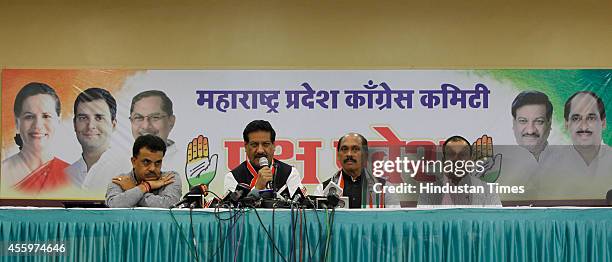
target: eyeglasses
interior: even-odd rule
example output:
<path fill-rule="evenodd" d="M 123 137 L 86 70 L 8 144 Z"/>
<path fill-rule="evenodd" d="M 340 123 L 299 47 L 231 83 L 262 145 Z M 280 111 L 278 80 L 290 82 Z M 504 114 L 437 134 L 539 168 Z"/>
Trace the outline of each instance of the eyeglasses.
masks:
<path fill-rule="evenodd" d="M 168 117 L 168 115 L 155 113 L 157 114 L 152 114 L 147 116 L 143 116 L 139 114 L 134 114 L 136 115 L 132 116 L 129 118 L 132 123 L 136 124 L 140 124 L 144 122 L 146 118 L 150 123 L 156 123 L 163 119 L 164 118 Z"/>

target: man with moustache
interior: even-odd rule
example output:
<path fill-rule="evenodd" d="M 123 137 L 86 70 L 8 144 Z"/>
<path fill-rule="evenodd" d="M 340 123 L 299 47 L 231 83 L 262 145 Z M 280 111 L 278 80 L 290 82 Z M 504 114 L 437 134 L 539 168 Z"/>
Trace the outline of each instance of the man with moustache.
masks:
<path fill-rule="evenodd" d="M 260 196 L 260 191 L 272 191 L 284 196 L 293 197 L 298 189 L 303 188 L 301 181 L 302 177 L 296 168 L 274 158 L 276 132 L 268 121 L 262 120 L 254 120 L 247 125 L 243 132 L 243 138 L 247 159 L 238 166 L 225 175 L 224 184 L 224 192 L 235 191 L 239 183 L 250 188 L 250 195 Z M 260 164 L 261 158 L 266 158 L 269 165 L 264 165 Z"/>
<path fill-rule="evenodd" d="M 175 142 L 168 137 L 173 128 L 177 117 L 173 113 L 173 104 L 170 98 L 164 92 L 157 90 L 148 90 L 140 93 L 132 98 L 130 110 L 130 118 L 132 135 L 135 139 L 143 135 L 150 134 L 158 136 L 166 143 L 167 149 L 164 159 L 164 164 L 172 170 L 182 170 L 182 166 L 185 162 L 177 153 L 177 148 Z"/>
<path fill-rule="evenodd" d="M 575 159 L 581 159 L 587 167 L 597 163 L 598 160 L 604 159 L 610 154 L 608 146 L 603 143 L 602 138 L 602 132 L 606 127 L 606 116 L 604 103 L 601 98 L 594 93 L 589 91 L 581 91 L 574 94 L 566 101 L 564 110 L 565 126 L 570 133 L 573 145 Z"/>
<path fill-rule="evenodd" d="M 503 195 L 504 199 L 511 200 L 530 200 L 538 197 L 534 194 L 542 193 L 537 182 L 538 178 L 554 172 L 555 165 L 559 160 L 560 151 L 558 146 L 549 145 L 547 141 L 551 130 L 552 122 L 553 107 L 547 95 L 538 91 L 533 90 L 529 91 L 523 91 L 516 96 L 511 105 L 512 129 L 518 146 L 502 146 L 496 151 L 503 156 L 503 163 L 500 177 L 495 181 L 488 181 L 498 183 L 505 186 L 525 186 L 527 193 L 519 194 L 507 194 Z"/>
<path fill-rule="evenodd" d="M 175 172 L 162 172 L 161 169 L 164 155 L 166 151 L 166 143 L 159 137 L 152 135 L 143 135 L 136 139 L 133 146 L 131 161 L 133 168 L 131 172 L 115 177 L 108 186 L 106 197 L 106 206 L 113 208 L 142 207 L 148 207 L 169 208 L 180 200 L 181 194 L 181 180 L 175 176 L 179 175 Z"/>
<path fill-rule="evenodd" d="M 188 180 L 183 172 L 185 165 L 185 155 L 178 153 L 177 144 L 173 140 L 169 138 L 171 132 L 175 124 L 176 120 L 173 109 L 173 102 L 163 91 L 157 90 L 148 90 L 139 93 L 131 99 L 130 114 L 131 129 L 134 139 L 145 134 L 151 134 L 160 137 L 166 144 L 167 150 L 164 156 L 164 169 L 178 172 L 181 174 L 179 178 L 187 191 L 188 187 Z"/>
<path fill-rule="evenodd" d="M 78 95 L 74 104 L 74 114 L 73 123 L 77 139 L 82 148 L 81 158 L 65 169 L 75 187 L 82 189 L 94 190 L 99 189 L 102 197 L 106 185 L 111 181 L 114 171 L 118 168 L 117 163 L 121 163 L 115 158 L 120 154 L 114 154 L 109 151 L 111 136 L 116 127 L 116 119 L 117 107 L 115 99 L 107 90 L 99 88 L 89 88 Z"/>
<path fill-rule="evenodd" d="M 566 150 L 566 154 L 562 162 L 563 170 L 567 176 L 565 189 L 568 189 L 565 195 L 569 195 L 573 198 L 603 199 L 606 195 L 607 191 L 612 188 L 612 149 L 602 141 L 602 133 L 606 126 L 606 115 L 604 103 L 598 95 L 590 91 L 580 91 L 569 97 L 565 104 L 564 116 L 565 120 L 565 127 L 570 133 L 573 145 Z"/>
<path fill-rule="evenodd" d="M 566 100 L 564 111 L 565 127 L 571 136 L 572 144 L 564 147 L 552 170 L 544 174 L 538 182 L 538 189 L 549 199 L 563 200 L 568 199 L 604 199 L 607 193 L 612 187 L 612 151 L 609 146 L 602 142 L 602 133 L 606 126 L 606 115 L 604 103 L 598 95 L 589 91 L 580 91 L 575 93 Z"/>
<path fill-rule="evenodd" d="M 514 134 L 517 144 L 526 149 L 532 154 L 536 161 L 540 161 L 542 155 L 545 155 L 548 143 L 547 139 L 550 133 L 552 120 L 553 107 L 547 95 L 538 91 L 525 91 L 516 96 L 512 104 L 511 111 L 513 118 L 513 128 Z"/>
<path fill-rule="evenodd" d="M 367 139 L 360 134 L 356 133 L 348 133 L 338 139 L 337 158 L 341 163 L 342 169 L 338 171 L 329 179 L 318 185 L 315 191 L 315 195 L 322 195 L 324 190 L 329 184 L 332 181 L 342 189 L 342 196 L 348 197 L 349 201 L 349 208 L 382 208 L 389 207 L 400 208 L 396 195 L 382 191 L 379 193 L 374 192 L 374 185 L 379 182 L 382 188 L 386 183 L 385 179 L 374 177 L 371 172 L 367 169 L 368 153 L 368 145 Z"/>

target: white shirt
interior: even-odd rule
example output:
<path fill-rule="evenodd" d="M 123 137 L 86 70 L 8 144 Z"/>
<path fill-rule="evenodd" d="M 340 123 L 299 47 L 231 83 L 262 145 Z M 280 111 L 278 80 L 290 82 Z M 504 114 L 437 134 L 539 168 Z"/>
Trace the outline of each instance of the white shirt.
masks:
<path fill-rule="evenodd" d="M 612 151 L 609 146 L 602 143 L 599 148 L 598 153 L 588 166 L 580 154 L 575 148 L 574 146 L 569 147 L 568 158 L 571 162 L 571 166 L 573 166 L 579 170 L 585 172 L 586 175 L 597 177 L 608 177 L 612 175 L 612 170 L 608 168 L 610 167 L 610 161 L 612 161 Z"/>
<path fill-rule="evenodd" d="M 559 160 L 561 151 L 564 146 L 547 145 L 540 154 L 538 159 L 528 150 L 521 146 L 517 145 L 515 146 L 501 146 L 498 153 L 502 154 L 502 163 L 500 176 L 496 182 L 503 186 L 524 186 L 525 192 L 521 194 L 501 194 L 500 197 L 504 200 L 529 200 L 538 199 L 538 196 L 544 193 L 537 183 L 538 177 L 550 171 Z"/>
<path fill-rule="evenodd" d="M 186 157 L 186 151 L 182 153 L 183 154 L 178 153 L 178 148 L 176 143 L 172 140 L 168 139 L 167 144 L 166 152 L 163 159 L 162 167 L 162 171 L 172 171 L 176 172 L 175 179 L 180 179 L 182 187 L 183 192 L 187 192 L 189 189 L 189 185 L 187 181 L 185 173 Z"/>
<path fill-rule="evenodd" d="M 561 152 L 559 160 L 549 167 L 542 175 L 538 181 L 538 189 L 547 194 L 540 194 L 546 199 L 554 200 L 575 199 L 605 199 L 607 191 L 612 189 L 612 151 L 609 146 L 602 143 L 600 147 L 597 155 L 588 166 L 574 146 L 565 146 Z"/>
<path fill-rule="evenodd" d="M 101 193 L 99 197 L 103 197 L 109 184 L 112 180 L 112 178 L 122 173 L 129 172 L 132 168 L 130 161 L 123 156 L 123 154 L 118 154 L 110 148 L 105 151 L 95 163 L 88 169 L 85 161 L 82 157 L 65 169 L 66 173 L 70 178 L 74 187 L 84 190 L 92 191 L 94 194 Z"/>

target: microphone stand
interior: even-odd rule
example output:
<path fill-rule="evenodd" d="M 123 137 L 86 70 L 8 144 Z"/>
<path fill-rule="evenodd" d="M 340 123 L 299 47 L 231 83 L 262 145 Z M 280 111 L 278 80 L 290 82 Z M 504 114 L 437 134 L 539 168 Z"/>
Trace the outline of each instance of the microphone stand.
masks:
<path fill-rule="evenodd" d="M 276 182 L 275 184 L 276 178 L 276 174 L 278 171 L 277 165 L 276 161 L 273 165 L 274 169 L 274 171 L 272 179 L 272 185 L 273 197 L 276 198 Z"/>

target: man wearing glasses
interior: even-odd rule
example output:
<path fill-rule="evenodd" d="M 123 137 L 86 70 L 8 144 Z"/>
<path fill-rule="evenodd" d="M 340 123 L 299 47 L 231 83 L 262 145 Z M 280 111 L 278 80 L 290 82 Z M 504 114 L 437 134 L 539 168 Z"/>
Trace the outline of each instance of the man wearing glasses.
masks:
<path fill-rule="evenodd" d="M 142 135 L 149 134 L 155 135 L 163 139 L 167 146 L 168 147 L 166 155 L 171 152 L 173 146 L 175 151 L 174 141 L 168 139 L 169 134 L 174 126 L 176 118 L 173 113 L 173 106 L 172 102 L 164 92 L 157 90 L 149 90 L 137 94 L 132 100 L 130 110 L 130 117 L 132 134 L 135 139 Z"/>
<path fill-rule="evenodd" d="M 164 161 L 166 169 L 171 170 L 181 170 L 184 163 L 184 159 L 180 159 L 175 142 L 168 137 L 177 119 L 173 113 L 173 104 L 169 97 L 164 92 L 157 90 L 147 90 L 134 96 L 131 103 L 130 112 L 131 131 L 134 139 L 147 134 L 158 136 L 166 143 L 167 148 L 164 157 Z"/>

